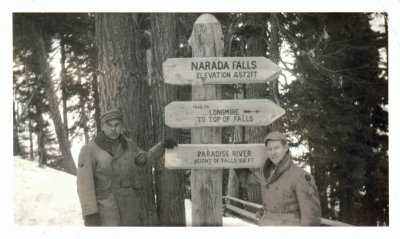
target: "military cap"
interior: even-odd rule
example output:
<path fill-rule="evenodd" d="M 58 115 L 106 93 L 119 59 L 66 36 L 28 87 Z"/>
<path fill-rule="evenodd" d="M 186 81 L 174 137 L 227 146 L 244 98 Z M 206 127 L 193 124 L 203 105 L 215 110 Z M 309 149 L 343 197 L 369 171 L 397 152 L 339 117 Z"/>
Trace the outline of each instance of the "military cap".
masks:
<path fill-rule="evenodd" d="M 118 119 L 122 121 L 122 114 L 117 110 L 116 110 L 112 109 L 114 110 L 109 110 L 102 113 L 100 117 L 100 121 L 103 123 L 108 121 L 109 120 L 114 119 Z"/>
<path fill-rule="evenodd" d="M 278 131 L 276 131 L 268 133 L 264 140 L 264 143 L 267 144 L 268 140 L 283 140 L 287 141 L 287 140 L 286 136 L 282 133 Z"/>

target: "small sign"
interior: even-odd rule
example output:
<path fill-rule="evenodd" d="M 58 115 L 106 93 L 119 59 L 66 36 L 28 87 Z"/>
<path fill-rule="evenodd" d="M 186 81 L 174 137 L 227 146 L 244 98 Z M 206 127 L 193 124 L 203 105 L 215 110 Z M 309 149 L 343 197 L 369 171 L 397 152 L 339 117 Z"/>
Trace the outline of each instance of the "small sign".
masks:
<path fill-rule="evenodd" d="M 264 99 L 252 99 L 250 100 L 225 100 L 203 101 L 190 101 L 184 102 L 176 101 L 169 104 L 165 107 L 165 124 L 170 127 L 175 128 L 211 127 L 236 126 L 248 126 L 252 125 L 267 126 L 285 114 L 285 110 L 280 107 L 270 100 Z"/>
<path fill-rule="evenodd" d="M 165 154 L 165 166 L 170 169 L 192 168 L 203 169 L 230 168 L 259 168 L 265 163 L 267 156 L 267 150 L 264 144 L 180 144 L 173 149 L 166 149 Z"/>
<path fill-rule="evenodd" d="M 277 79 L 282 69 L 277 64 L 264 57 L 202 57 L 200 58 L 168 58 L 163 64 L 163 70 L 165 82 L 170 84 L 185 85 L 218 84 L 252 83 L 262 83 Z"/>

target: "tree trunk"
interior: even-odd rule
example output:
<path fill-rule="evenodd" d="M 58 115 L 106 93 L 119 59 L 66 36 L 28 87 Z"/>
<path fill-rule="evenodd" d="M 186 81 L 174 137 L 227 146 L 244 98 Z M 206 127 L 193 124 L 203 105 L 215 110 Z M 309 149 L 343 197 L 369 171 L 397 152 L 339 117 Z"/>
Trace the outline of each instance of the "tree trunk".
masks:
<path fill-rule="evenodd" d="M 326 160 L 317 160 L 316 156 L 312 156 L 309 161 L 310 165 L 312 165 L 312 169 L 311 172 L 314 176 L 316 185 L 319 190 L 319 195 L 320 203 L 322 211 L 322 217 L 336 219 L 334 215 L 334 205 L 330 205 L 330 210 L 328 204 L 328 196 L 332 199 L 332 189 L 336 189 L 336 185 L 331 185 L 330 191 L 331 189 L 330 195 L 327 194 L 327 190 L 323 190 L 329 185 L 329 177 L 326 173 L 328 169 L 329 162 L 326 162 Z M 323 153 L 319 147 L 314 147 L 311 142 L 309 147 L 314 149 L 312 153 L 314 155 L 322 155 Z"/>
<path fill-rule="evenodd" d="M 152 50 L 151 59 L 147 60 L 152 63 L 149 68 L 151 75 L 150 79 L 152 92 L 152 112 L 154 143 L 156 143 L 163 139 L 163 135 L 177 139 L 178 137 L 178 131 L 165 127 L 164 120 L 164 107 L 169 103 L 177 99 L 177 87 L 165 84 L 163 80 L 162 68 L 162 64 L 167 58 L 176 56 L 177 48 L 176 30 L 175 15 L 167 13 L 165 14 L 151 14 L 151 36 Z M 182 226 L 186 225 L 184 201 L 185 181 L 185 170 L 172 170 L 164 168 L 164 159 L 157 162 L 155 170 L 157 207 L 159 220 L 161 226 Z"/>
<path fill-rule="evenodd" d="M 191 169 L 191 187 L 192 209 L 192 226 L 222 226 L 222 176 L 223 170 L 219 169 L 203 170 L 205 169 Z M 203 14 L 198 18 L 194 24 L 192 34 L 189 40 L 192 50 L 193 57 L 223 57 L 224 44 L 221 25 L 214 16 L 207 14 Z M 221 143 L 221 128 L 213 127 L 215 128 L 200 128 L 191 130 L 191 143 L 196 144 Z M 210 100 L 221 99 L 221 87 L 209 85 L 192 86 L 192 100 Z"/>
<path fill-rule="evenodd" d="M 265 42 L 265 37 L 262 33 L 258 35 L 254 35 L 248 38 L 246 42 L 247 46 L 245 56 L 266 56 L 267 46 Z M 247 200 L 251 202 L 257 203 L 261 204 L 261 196 L 260 185 L 257 179 L 251 174 L 250 174 L 245 184 Z M 250 143 L 262 143 L 264 138 L 268 132 L 268 126 L 250 126 L 245 128 L 245 135 L 244 140 Z M 246 86 L 244 95 L 246 99 L 258 99 L 267 98 L 267 84 L 247 84 Z M 266 23 L 265 14 L 246 14 L 246 19 L 251 25 L 256 26 L 263 26 L 261 32 L 266 32 Z M 250 207 L 249 210 L 253 210 Z"/>
<path fill-rule="evenodd" d="M 228 183 L 227 188 L 227 195 L 230 196 L 238 198 L 239 196 L 239 180 L 235 171 L 232 167 L 231 169 L 229 169 Z"/>
<path fill-rule="evenodd" d="M 81 124 L 84 131 L 84 134 L 85 144 L 89 143 L 90 140 L 89 135 L 88 121 L 87 118 L 85 106 L 85 102 L 82 95 L 80 95 L 79 98 L 80 101 L 81 115 L 82 113 L 81 118 L 82 116 L 81 121 L 82 122 Z"/>
<path fill-rule="evenodd" d="M 278 21 L 277 14 L 275 13 L 271 13 L 270 21 L 271 25 L 270 40 L 270 60 L 275 63 L 279 65 L 280 54 L 279 31 Z M 280 106 L 279 97 L 279 83 L 278 79 L 276 79 L 270 82 L 269 83 L 269 96 L 270 100 L 274 101 L 276 104 Z M 280 120 L 273 122 L 270 126 L 271 131 L 275 131 L 277 130 L 284 131 L 283 126 L 283 125 Z"/>
<path fill-rule="evenodd" d="M 98 76 L 94 71 L 92 81 L 93 100 L 94 104 L 94 108 L 95 112 L 94 115 L 96 126 L 96 132 L 100 132 L 101 131 L 100 120 L 101 111 L 100 108 L 100 102 L 99 91 Z"/>
<path fill-rule="evenodd" d="M 140 39 L 141 37 L 137 20 L 137 14 L 95 14 L 96 39 L 98 48 L 99 86 L 100 106 L 101 110 L 118 109 L 122 112 L 128 135 L 144 150 L 149 150 L 151 140 L 148 136 L 150 131 L 151 122 L 149 102 L 149 87 L 146 81 L 144 66 L 144 57 L 140 48 Z M 157 219 L 153 184 L 152 167 L 150 166 L 142 169 L 138 169 L 136 173 L 140 174 L 146 189 L 142 191 L 142 198 L 143 204 L 141 213 L 143 225 L 148 226 L 157 225 Z"/>
<path fill-rule="evenodd" d="M 266 56 L 267 46 L 265 42 L 265 36 L 262 34 L 258 34 L 252 36 L 248 38 L 246 42 L 247 48 L 245 52 L 245 56 Z M 245 128 L 245 138 L 244 140 L 250 143 L 262 143 L 265 136 L 268 132 L 268 128 L 265 126 L 250 126 Z M 244 97 L 247 99 L 261 99 L 267 97 L 267 85 L 263 84 L 247 84 L 245 90 Z M 250 24 L 254 26 L 263 26 L 260 30 L 260 32 L 266 32 L 266 18 L 265 14 L 247 14 L 245 19 Z"/>
<path fill-rule="evenodd" d="M 45 133 L 44 133 L 42 128 L 40 128 L 38 134 L 37 139 L 38 137 L 38 159 L 39 167 L 43 167 L 46 165 L 47 161 L 47 154 L 45 148 Z"/>
<path fill-rule="evenodd" d="M 33 130 L 32 123 L 30 119 L 28 119 L 29 129 L 29 144 L 30 148 L 29 146 L 30 160 L 33 161 L 34 159 L 33 144 Z"/>
<path fill-rule="evenodd" d="M 239 195 L 240 185 L 238 177 L 234 169 L 229 169 L 228 183 L 227 188 L 227 195 L 230 196 L 234 197 L 239 198 Z M 233 142 L 231 143 L 237 143 L 244 142 L 244 133 L 245 127 L 241 126 L 235 126 L 233 130 Z M 238 84 L 238 91 L 234 96 L 235 99 L 244 99 L 244 84 Z"/>
<path fill-rule="evenodd" d="M 32 24 L 32 34 L 33 40 L 35 47 L 37 60 L 39 64 L 39 68 L 41 73 L 40 78 L 43 82 L 45 90 L 45 95 L 49 102 L 49 106 L 50 114 L 54 124 L 55 129 L 59 144 L 59 146 L 63 159 L 64 170 L 72 175 L 76 175 L 76 167 L 74 162 L 72 156 L 70 149 L 70 144 L 67 138 L 67 132 L 65 132 L 65 128 L 63 126 L 59 109 L 59 105 L 54 88 L 54 84 L 51 78 L 51 72 L 50 67 L 48 62 L 48 58 L 44 43 L 42 34 L 41 29 Z"/>
<path fill-rule="evenodd" d="M 89 143 L 89 133 L 88 122 L 85 105 L 86 105 L 85 99 L 82 93 L 80 94 L 79 95 L 79 102 L 81 114 L 80 122 L 80 126 L 83 130 L 84 132 L 85 144 Z M 82 88 L 81 77 L 81 71 L 79 66 L 77 66 L 77 71 L 78 83 Z"/>
<path fill-rule="evenodd" d="M 354 206 L 353 203 L 353 195 L 352 197 L 353 191 L 351 187 L 352 186 L 347 186 L 346 189 L 342 190 L 340 194 L 339 195 L 339 209 L 340 207 L 339 215 L 339 219 L 340 221 L 354 225 L 357 225 L 356 219 L 353 215 Z M 343 180 L 343 184 L 346 184 L 345 180 Z"/>
<path fill-rule="evenodd" d="M 13 154 L 14 156 L 23 154 L 22 153 L 22 152 L 19 140 L 18 133 L 18 127 L 16 123 L 17 123 L 16 116 L 17 113 L 15 109 L 15 103 L 13 100 Z"/>
<path fill-rule="evenodd" d="M 67 103 L 68 99 L 67 92 L 68 81 L 67 83 L 65 64 L 66 60 L 65 51 L 65 46 L 63 36 L 61 36 L 60 45 L 60 53 L 61 57 L 60 61 L 61 69 L 61 90 L 62 94 L 61 94 L 63 110 L 63 121 L 64 131 L 67 132 L 66 136 L 67 140 L 69 140 L 68 129 L 68 118 Z"/>
<path fill-rule="evenodd" d="M 35 122 L 36 120 L 36 127 L 35 131 L 37 135 L 37 145 L 38 161 L 39 167 L 42 167 L 46 165 L 47 159 L 47 153 L 45 148 L 45 144 L 46 136 L 45 129 L 44 125 L 45 123 L 42 116 L 43 115 L 42 112 L 37 112 Z"/>

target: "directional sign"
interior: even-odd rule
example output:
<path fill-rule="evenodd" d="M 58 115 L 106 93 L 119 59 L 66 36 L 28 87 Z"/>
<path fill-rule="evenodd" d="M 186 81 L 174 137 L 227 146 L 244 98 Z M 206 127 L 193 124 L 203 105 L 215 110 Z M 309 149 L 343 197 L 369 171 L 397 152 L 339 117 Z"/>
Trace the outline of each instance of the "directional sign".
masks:
<path fill-rule="evenodd" d="M 281 71 L 280 67 L 265 57 L 203 57 L 201 58 L 168 58 L 163 64 L 163 70 L 165 82 L 171 84 L 185 85 L 186 84 L 192 85 L 211 84 L 223 84 L 246 83 L 261 83 L 276 79 L 279 75 Z"/>
<path fill-rule="evenodd" d="M 253 99 L 249 100 L 236 100 L 192 101 L 184 102 L 176 101 L 169 104 L 165 107 L 165 124 L 170 127 L 175 128 L 211 127 L 235 126 L 242 125 L 244 126 L 255 125 L 265 126 L 270 124 L 285 114 L 285 110 L 280 107 L 270 100 L 264 99 Z"/>
<path fill-rule="evenodd" d="M 261 144 L 181 144 L 170 150 L 166 149 L 165 156 L 165 166 L 170 169 L 187 168 L 211 169 L 220 168 L 259 168 L 264 164 L 267 156 L 267 151 L 265 145 Z"/>

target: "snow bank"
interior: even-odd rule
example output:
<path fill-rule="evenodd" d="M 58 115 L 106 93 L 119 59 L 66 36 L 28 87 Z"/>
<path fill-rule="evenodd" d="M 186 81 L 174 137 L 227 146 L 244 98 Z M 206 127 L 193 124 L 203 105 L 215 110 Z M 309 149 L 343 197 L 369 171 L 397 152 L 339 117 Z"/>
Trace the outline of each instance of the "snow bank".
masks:
<path fill-rule="evenodd" d="M 50 168 L 39 168 L 37 162 L 33 162 L 16 157 L 14 160 L 14 222 L 17 225 L 51 225 L 64 226 L 68 225 L 83 226 L 83 221 L 81 215 L 79 201 L 76 190 L 76 177 Z"/>
<path fill-rule="evenodd" d="M 38 163 L 15 157 L 14 160 L 14 224 L 22 226 L 83 226 L 83 221 L 81 215 L 81 210 L 76 188 L 76 177 L 50 168 L 39 168 Z M 223 217 L 223 226 L 253 226 L 253 225 L 242 221 L 236 218 L 231 218 Z M 191 213 L 191 200 L 185 200 L 187 226 L 192 226 Z"/>
<path fill-rule="evenodd" d="M 223 217 L 223 226 L 256 226 L 253 224 L 251 224 L 241 220 L 237 218 L 227 217 Z M 192 222 L 191 205 L 191 201 L 187 199 L 185 201 L 185 206 L 186 212 L 185 217 L 186 215 L 186 225 L 188 226 L 192 226 Z"/>

